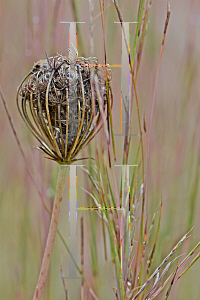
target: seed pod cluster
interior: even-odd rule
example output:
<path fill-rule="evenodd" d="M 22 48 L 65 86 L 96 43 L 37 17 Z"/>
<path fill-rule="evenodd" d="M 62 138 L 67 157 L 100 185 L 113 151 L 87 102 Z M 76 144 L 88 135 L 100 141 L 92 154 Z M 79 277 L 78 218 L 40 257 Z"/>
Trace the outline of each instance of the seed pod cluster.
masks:
<path fill-rule="evenodd" d="M 111 78 L 111 72 L 107 65 L 107 83 L 106 85 L 105 67 L 100 67 L 96 58 L 80 58 L 70 59 L 60 54 L 56 55 L 35 63 L 32 69 L 24 79 L 20 85 L 17 92 L 17 103 L 19 111 L 23 119 L 40 143 L 39 148 L 47 154 L 49 158 L 64 164 L 70 164 L 81 149 L 92 139 L 99 129 L 99 125 L 101 117 L 101 110 L 105 110 L 106 105 L 109 97 L 112 104 L 112 93 L 110 84 Z"/>

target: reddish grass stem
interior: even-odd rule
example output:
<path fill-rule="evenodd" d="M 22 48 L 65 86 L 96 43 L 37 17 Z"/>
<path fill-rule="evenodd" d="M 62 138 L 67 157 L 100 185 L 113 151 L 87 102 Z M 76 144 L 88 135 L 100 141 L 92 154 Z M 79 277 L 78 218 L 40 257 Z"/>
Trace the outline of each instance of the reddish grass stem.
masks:
<path fill-rule="evenodd" d="M 42 264 L 38 281 L 34 295 L 33 300 L 40 300 L 42 296 L 44 288 L 48 273 L 50 263 L 50 259 L 53 247 L 56 234 L 57 230 L 60 211 L 62 200 L 63 193 L 65 182 L 67 170 L 68 168 L 65 166 L 60 165 L 59 173 L 58 178 L 55 197 L 54 200 L 54 204 L 52 214 L 49 231 L 45 248 Z"/>

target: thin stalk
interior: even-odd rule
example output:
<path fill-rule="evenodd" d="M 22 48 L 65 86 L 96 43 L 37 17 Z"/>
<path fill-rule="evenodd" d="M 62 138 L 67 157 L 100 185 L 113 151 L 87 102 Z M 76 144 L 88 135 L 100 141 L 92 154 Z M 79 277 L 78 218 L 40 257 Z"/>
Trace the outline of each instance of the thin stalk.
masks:
<path fill-rule="evenodd" d="M 54 204 L 52 214 L 49 231 L 44 252 L 42 264 L 38 281 L 34 295 L 33 300 L 40 300 L 42 296 L 44 288 L 48 273 L 50 263 L 50 259 L 53 247 L 56 234 L 57 230 L 60 211 L 62 200 L 63 193 L 65 182 L 67 170 L 68 168 L 65 166 L 60 165 L 59 170 L 56 192 L 54 200 Z"/>
<path fill-rule="evenodd" d="M 81 217 L 81 269 L 83 275 L 84 272 L 84 230 L 83 217 Z M 82 278 L 81 283 L 81 300 L 84 300 L 84 281 Z"/>

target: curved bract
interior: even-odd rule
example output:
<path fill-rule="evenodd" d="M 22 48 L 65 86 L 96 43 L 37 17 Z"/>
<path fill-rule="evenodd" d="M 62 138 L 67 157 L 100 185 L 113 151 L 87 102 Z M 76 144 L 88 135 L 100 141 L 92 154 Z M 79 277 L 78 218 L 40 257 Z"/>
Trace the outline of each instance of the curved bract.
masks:
<path fill-rule="evenodd" d="M 86 59 L 77 57 L 73 60 L 59 54 L 45 60 L 41 60 L 35 64 L 32 69 L 19 86 L 17 93 L 17 103 L 19 111 L 23 119 L 31 131 L 40 143 L 39 149 L 46 153 L 50 159 L 54 160 L 61 164 L 70 164 L 77 159 L 74 158 L 79 152 L 95 135 L 100 128 L 101 110 L 106 108 L 108 97 L 110 97 L 112 103 L 112 94 L 110 85 L 111 77 L 111 70 L 107 67 L 107 76 L 108 90 L 106 86 L 105 71 L 105 67 L 99 66 L 96 58 L 90 58 Z"/>

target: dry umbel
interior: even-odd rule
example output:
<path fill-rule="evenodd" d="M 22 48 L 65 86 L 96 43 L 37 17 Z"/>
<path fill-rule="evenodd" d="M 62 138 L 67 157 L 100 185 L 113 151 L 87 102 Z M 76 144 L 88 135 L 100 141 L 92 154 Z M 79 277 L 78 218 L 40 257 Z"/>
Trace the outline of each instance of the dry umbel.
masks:
<path fill-rule="evenodd" d="M 57 53 L 55 56 L 47 58 L 34 64 L 33 68 L 24 79 L 20 85 L 17 92 L 17 103 L 19 111 L 23 119 L 31 131 L 41 144 L 39 148 L 47 154 L 49 158 L 63 164 L 70 164 L 74 161 L 76 161 L 75 157 L 78 153 L 94 136 L 99 129 L 101 114 L 101 110 L 104 110 L 109 96 L 112 104 L 112 93 L 110 85 L 111 77 L 111 72 L 107 65 L 107 83 L 106 85 L 105 67 L 100 67 L 96 58 L 87 58 L 76 57 L 70 59 Z"/>

